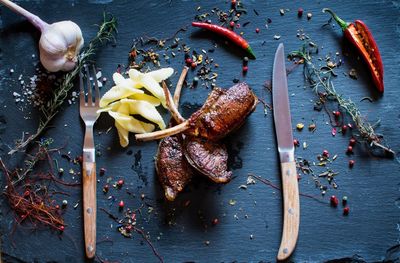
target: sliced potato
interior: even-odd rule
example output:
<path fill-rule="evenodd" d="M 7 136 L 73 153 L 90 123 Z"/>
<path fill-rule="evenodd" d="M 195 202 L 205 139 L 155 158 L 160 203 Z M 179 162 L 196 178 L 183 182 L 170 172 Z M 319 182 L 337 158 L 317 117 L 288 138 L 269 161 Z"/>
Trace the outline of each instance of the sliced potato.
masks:
<path fill-rule="evenodd" d="M 115 122 L 115 126 L 117 129 L 120 142 L 120 144 L 123 148 L 124 147 L 128 146 L 129 142 L 129 131 L 125 129 L 116 121 Z"/>
<path fill-rule="evenodd" d="M 128 99 L 141 100 L 146 101 L 153 105 L 154 106 L 159 106 L 161 103 L 161 101 L 157 98 L 153 96 L 143 93 L 137 93 L 128 97 Z"/>
<path fill-rule="evenodd" d="M 118 124 L 123 128 L 130 132 L 139 133 L 145 133 L 153 131 L 156 127 L 152 124 L 146 123 L 138 120 L 131 116 L 120 113 L 119 112 L 109 111 L 109 115 L 113 117 Z"/>
<path fill-rule="evenodd" d="M 122 98 L 124 98 L 137 94 L 141 94 L 145 93 L 142 90 L 131 87 L 121 86 L 114 86 L 104 94 L 100 100 L 100 107 L 105 107 L 109 104 Z"/>

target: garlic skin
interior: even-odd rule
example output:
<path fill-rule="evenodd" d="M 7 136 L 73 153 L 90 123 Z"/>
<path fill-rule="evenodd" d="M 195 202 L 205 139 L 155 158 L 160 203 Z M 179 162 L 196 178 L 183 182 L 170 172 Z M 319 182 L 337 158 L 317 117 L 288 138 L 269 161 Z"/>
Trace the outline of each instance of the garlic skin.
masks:
<path fill-rule="evenodd" d="M 43 66 L 50 72 L 65 71 L 69 71 L 75 68 L 79 53 L 84 43 L 84 41 L 81 30 L 77 24 L 71 21 L 62 21 L 46 25 L 43 29 L 41 37 L 39 42 L 40 60 Z"/>

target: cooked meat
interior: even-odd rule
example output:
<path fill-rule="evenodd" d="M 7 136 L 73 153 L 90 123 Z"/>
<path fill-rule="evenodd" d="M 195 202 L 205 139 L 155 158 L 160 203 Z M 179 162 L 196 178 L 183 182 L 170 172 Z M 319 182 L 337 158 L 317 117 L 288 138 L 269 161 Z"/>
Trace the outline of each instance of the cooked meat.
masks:
<path fill-rule="evenodd" d="M 203 107 L 192 115 L 189 120 L 190 128 L 184 133 L 189 133 L 196 136 L 200 136 L 211 140 L 216 141 L 224 137 L 232 131 L 241 126 L 246 118 L 255 108 L 257 102 L 257 98 L 246 83 L 239 83 L 227 90 L 222 90 L 217 88 L 212 91 Z"/>
<path fill-rule="evenodd" d="M 183 151 L 183 143 L 182 138 L 179 134 L 175 136 L 170 136 L 163 139 L 159 144 L 155 165 L 157 174 L 161 184 L 165 192 L 165 196 L 169 201 L 173 201 L 176 197 L 179 192 L 181 192 L 191 179 L 193 174 L 192 168 L 191 167 L 184 156 Z"/>
<path fill-rule="evenodd" d="M 214 141 L 216 141 L 224 137 L 228 134 L 242 125 L 248 115 L 255 109 L 257 102 L 257 98 L 246 83 L 239 83 L 226 90 L 216 88 L 211 92 L 204 105 L 187 120 L 173 127 L 168 129 L 145 134 L 137 134 L 135 139 L 143 141 L 159 139 L 179 133 L 183 133 L 187 135 L 198 136 Z"/>
<path fill-rule="evenodd" d="M 197 137 L 187 136 L 184 140 L 184 154 L 187 160 L 196 170 L 205 175 L 212 180 L 217 183 L 224 183 L 229 182 L 231 178 L 232 172 L 227 171 L 227 167 L 228 155 L 227 150 L 224 144 L 217 142 L 209 141 L 205 139 Z"/>

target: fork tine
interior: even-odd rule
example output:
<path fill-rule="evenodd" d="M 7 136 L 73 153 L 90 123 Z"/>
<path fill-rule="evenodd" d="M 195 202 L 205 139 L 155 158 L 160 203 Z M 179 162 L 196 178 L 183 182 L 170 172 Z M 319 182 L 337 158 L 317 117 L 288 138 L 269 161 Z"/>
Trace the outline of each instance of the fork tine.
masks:
<path fill-rule="evenodd" d="M 93 102 L 92 93 L 92 87 L 90 79 L 90 73 L 89 68 L 86 64 L 85 66 L 86 76 L 87 81 L 87 85 L 88 95 L 87 94 L 88 100 L 88 106 L 92 106 Z"/>
<path fill-rule="evenodd" d="M 93 68 L 94 75 L 95 91 L 95 99 L 94 97 L 95 106 L 99 106 L 100 95 L 99 91 L 98 82 L 96 75 L 96 69 L 94 65 L 92 66 Z"/>
<path fill-rule="evenodd" d="M 85 94 L 84 90 L 83 75 L 81 71 L 79 72 L 80 84 L 80 105 L 81 107 L 85 106 Z"/>

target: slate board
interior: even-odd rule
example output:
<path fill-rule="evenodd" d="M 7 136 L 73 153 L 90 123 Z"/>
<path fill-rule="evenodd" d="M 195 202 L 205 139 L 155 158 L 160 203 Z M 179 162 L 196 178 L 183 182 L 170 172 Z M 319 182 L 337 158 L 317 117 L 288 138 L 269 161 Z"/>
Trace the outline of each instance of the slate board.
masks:
<path fill-rule="evenodd" d="M 260 104 L 243 127 L 226 140 L 231 156 L 230 167 L 235 177 L 229 184 L 221 186 L 210 183 L 205 179 L 197 178 L 174 203 L 164 202 L 162 190 L 155 176 L 153 159 L 158 143 L 132 143 L 125 150 L 119 146 L 115 130 L 104 134 L 113 123 L 107 115 L 99 119 L 96 130 L 104 132 L 95 138 L 97 144 L 102 144 L 102 155 L 97 158 L 98 167 L 107 167 L 107 174 L 100 178 L 97 191 L 98 205 L 118 215 L 117 203 L 111 203 L 101 191 L 108 177 L 125 179 L 125 188 L 119 191 L 112 189 L 110 194 L 125 201 L 128 207 L 135 208 L 145 203 L 142 216 L 138 218 L 138 225 L 146 231 L 165 262 L 268 262 L 275 261 L 281 233 L 281 192 L 259 182 L 245 190 L 239 189 L 250 173 L 266 178 L 279 186 L 280 182 L 272 115 L 269 110 L 266 116 Z M 400 6 L 398 1 L 309 1 L 301 3 L 290 1 L 244 1 L 249 12 L 241 21 L 250 23 L 243 30 L 258 58 L 250 62 L 247 77 L 241 75 L 242 53 L 216 39 L 218 46 L 212 56 L 219 65 L 217 85 L 230 88 L 234 77 L 247 82 L 259 97 L 269 102 L 271 97 L 262 84 L 271 77 L 273 56 L 279 42 L 284 42 L 286 53 L 298 49 L 302 43 L 296 37 L 297 29 L 304 29 L 321 47 L 321 54 L 349 53 L 334 82 L 338 91 L 356 102 L 370 121 L 382 120 L 378 130 L 396 152 L 400 149 L 399 114 L 399 88 Z M 314 95 L 311 90 L 303 87 L 302 67 L 290 74 L 288 78 L 293 124 L 300 122 L 318 124 L 315 132 L 295 132 L 295 137 L 309 144 L 308 149 L 297 148 L 296 155 L 312 160 L 324 149 L 340 157 L 331 167 L 341 173 L 337 176 L 338 190 L 329 190 L 322 202 L 301 196 L 301 225 L 297 248 L 291 260 L 297 262 L 350 262 L 399 260 L 399 166 L 397 160 L 372 158 L 358 146 L 352 158 L 357 162 L 351 171 L 347 165 L 349 158 L 345 152 L 350 135 L 331 137 L 327 114 L 313 111 Z M 87 41 L 94 36 L 104 10 L 115 15 L 119 20 L 117 43 L 101 50 L 96 61 L 105 76 L 110 79 L 118 64 L 126 64 L 133 38 L 145 35 L 163 38 L 170 36 L 179 28 L 188 25 L 196 13 L 197 5 L 207 12 L 217 5 L 224 10 L 228 9 L 229 1 L 114 1 L 110 0 L 74 1 L 44 1 L 17 1 L 23 6 L 50 22 L 69 19 L 79 23 Z M 28 114 L 17 109 L 12 93 L 21 89 L 16 78 L 21 74 L 25 77 L 33 75 L 36 60 L 30 57 L 37 52 L 38 32 L 24 20 L 0 6 L 0 56 L 1 150 L 2 158 L 9 164 L 19 163 L 22 159 L 14 157 L 10 159 L 6 152 L 23 131 L 34 131 L 38 116 L 33 112 L 29 120 L 23 118 Z M 48 230 L 31 232 L 18 227 L 13 237 L 16 247 L 12 246 L 10 231 L 14 217 L 5 201 L 1 202 L 1 239 L 3 260 L 7 262 L 85 262 L 83 244 L 81 206 L 74 210 L 72 206 L 81 199 L 81 188 L 61 188 L 70 194 L 65 219 L 68 225 L 63 236 Z M 343 38 L 338 27 L 321 27 L 329 18 L 320 10 L 328 5 L 346 20 L 363 19 L 372 31 L 378 43 L 385 67 L 385 93 L 383 97 L 377 97 L 365 66 Z M 96 261 L 105 260 L 112 262 L 157 262 L 156 258 L 139 235 L 130 240 L 123 237 L 116 231 L 116 224 L 103 212 L 99 210 L 97 228 L 98 244 Z M 79 119 L 77 105 L 66 106 L 54 121 L 45 136 L 54 138 L 58 146 L 68 141 L 66 148 L 74 156 L 80 155 L 83 127 Z M 203 103 L 209 91 L 203 87 L 184 90 L 181 101 L 184 116 Z M 190 28 L 181 37 L 196 51 L 213 48 L 214 36 Z M 343 217 L 341 205 L 336 209 L 328 206 L 331 193 L 341 197 L 347 194 L 351 211 L 349 216 Z M 300 192 L 321 197 L 311 177 L 304 176 L 300 181 Z M 180 59 L 171 60 L 171 65 L 178 73 L 183 65 L 183 55 L 179 53 Z M 357 81 L 343 75 L 355 67 L 359 76 Z M 306 12 L 300 20 L 296 11 L 301 6 Z M 369 95 L 376 99 L 373 103 L 359 99 Z M 283 17 L 279 13 L 279 8 L 291 9 Z M 213 227 L 210 221 L 219 218 L 219 224 Z M 313 17 L 308 21 L 304 15 L 312 11 Z M 271 18 L 272 22 L 266 30 L 266 19 Z M 176 83 L 179 75 L 173 75 L 171 82 Z M 281 35 L 280 41 L 274 40 L 273 35 Z M 234 206 L 228 205 L 231 199 L 237 201 Z M 257 26 L 262 30 L 259 34 L 254 33 Z M 153 212 L 147 213 L 148 206 L 152 206 Z M 9 68 L 16 70 L 10 77 Z M 110 80 L 103 92 L 112 85 Z M 193 73 L 189 73 L 188 80 L 193 79 Z M 145 202 L 139 197 L 145 193 Z"/>

